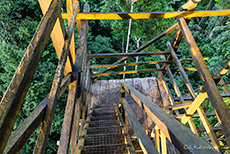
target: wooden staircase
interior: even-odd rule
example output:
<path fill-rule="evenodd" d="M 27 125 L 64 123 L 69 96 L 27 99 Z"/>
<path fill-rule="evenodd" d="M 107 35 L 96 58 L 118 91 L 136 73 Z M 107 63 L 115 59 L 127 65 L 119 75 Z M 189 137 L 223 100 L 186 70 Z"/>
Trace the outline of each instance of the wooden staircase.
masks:
<path fill-rule="evenodd" d="M 79 144 L 80 143 L 77 148 L 78 153 L 87 154 L 92 153 L 97 154 L 101 154 L 124 153 L 135 153 L 135 151 L 123 121 L 118 110 L 117 110 L 116 106 L 110 105 L 97 105 L 92 108 L 90 112 L 81 135 Z"/>

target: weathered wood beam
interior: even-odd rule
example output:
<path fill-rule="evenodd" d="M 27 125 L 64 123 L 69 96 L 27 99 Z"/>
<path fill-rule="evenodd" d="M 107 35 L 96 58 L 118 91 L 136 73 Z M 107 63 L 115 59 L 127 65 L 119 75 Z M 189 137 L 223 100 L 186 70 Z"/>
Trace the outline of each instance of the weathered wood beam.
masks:
<path fill-rule="evenodd" d="M 135 153 L 135 149 L 133 145 L 131 139 L 129 134 L 128 136 L 128 131 L 126 127 L 126 125 L 123 118 L 122 117 L 121 113 L 120 113 L 118 108 L 117 107 L 116 111 L 118 115 L 120 123 L 120 125 L 122 129 L 122 131 L 124 135 L 124 139 L 127 143 L 129 146 L 130 147 L 127 147 L 130 154 Z"/>
<path fill-rule="evenodd" d="M 142 107 L 149 116 L 165 135 L 169 141 L 173 143 L 176 148 L 182 153 L 188 154 L 189 153 L 200 154 L 198 153 L 203 154 L 208 153 L 206 154 L 215 153 L 220 153 L 215 150 L 216 149 L 210 148 L 213 147 L 193 133 L 187 128 L 178 121 L 164 111 L 154 103 L 152 102 L 145 96 L 129 85 L 125 83 L 121 85 L 126 89 L 126 90 L 138 104 L 141 108 Z M 192 147 L 198 147 L 202 146 L 207 147 L 211 147 L 206 149 L 190 148 L 183 148 L 187 145 L 189 145 Z"/>
<path fill-rule="evenodd" d="M 165 108 L 170 110 L 174 110 L 186 108 L 191 106 L 192 104 L 192 102 L 189 103 L 179 104 L 167 106 Z"/>
<path fill-rule="evenodd" d="M 168 63 L 166 64 L 171 63 L 175 62 L 172 60 L 162 60 L 160 61 L 155 61 L 143 62 L 133 63 L 129 63 L 123 64 L 125 63 L 119 64 L 115 64 L 99 65 L 94 65 L 90 66 L 90 69 L 99 68 L 114 67 L 128 66 L 143 65 L 150 65 L 164 63 Z M 193 61 L 193 59 L 181 59 L 178 61 L 182 62 L 189 61 Z M 210 58 L 205 57 L 204 60 L 208 60 Z"/>
<path fill-rule="evenodd" d="M 154 146 L 152 142 L 147 135 L 144 130 L 140 123 L 138 121 L 136 117 L 128 103 L 125 98 L 121 98 L 121 103 L 124 109 L 130 123 L 136 135 L 139 142 L 141 148 L 144 154 L 159 154 L 157 150 Z"/>
<path fill-rule="evenodd" d="M 163 74 L 162 71 L 157 72 L 159 73 L 158 76 L 159 79 L 161 79 L 163 86 L 169 98 L 170 104 L 168 104 L 162 103 L 165 105 L 162 107 L 170 105 L 175 105 L 175 103 L 173 99 L 172 95 L 170 91 L 167 83 L 166 82 Z M 160 69 L 160 68 L 159 64 L 156 64 L 156 68 L 159 69 Z"/>
<path fill-rule="evenodd" d="M 99 13 L 95 12 L 89 13 L 79 13 L 79 14 L 76 19 L 98 20 L 110 20 L 129 19 L 142 19 L 161 18 L 165 18 L 163 19 L 172 18 L 185 18 L 200 17 L 219 16 L 223 16 L 230 15 L 230 10 L 228 9 L 226 10 L 214 10 L 196 11 L 190 11 L 172 12 L 143 12 L 131 13 L 127 12 L 111 13 Z M 66 13 L 62 13 L 62 17 L 63 19 L 67 19 L 67 15 Z"/>
<path fill-rule="evenodd" d="M 73 121 L 74 109 L 76 105 L 76 98 L 77 90 L 77 86 L 76 86 L 78 81 L 74 81 L 74 82 L 70 84 L 69 88 L 69 92 L 68 97 L 66 108 L 63 122 L 62 127 L 61 135 L 60 139 L 60 143 L 58 149 L 58 154 L 68 154 L 69 150 L 70 140 L 71 136 L 72 128 Z M 71 15 L 72 13 L 72 16 L 76 16 L 77 13 L 79 9 L 79 3 L 80 2 L 76 1 L 73 9 Z M 75 21 L 70 19 L 69 26 L 73 26 L 71 24 L 72 22 L 74 26 Z M 70 52 L 71 50 L 71 43 L 73 43 L 76 41 L 72 42 L 72 39 L 75 37 L 72 37 L 70 45 Z M 68 5 L 70 5 L 69 7 L 70 9 L 72 4 L 72 3 L 73 2 L 70 2 L 71 4 Z M 75 19 L 73 17 L 71 18 Z M 74 51 L 75 53 L 75 48 Z"/>
<path fill-rule="evenodd" d="M 5 149 L 4 152 L 4 154 L 15 154 L 20 152 L 20 151 L 23 147 L 30 137 L 38 127 L 40 124 L 45 114 L 45 111 L 47 107 L 48 101 L 48 96 L 46 96 L 32 112 L 18 127 L 10 136 Z M 59 94 L 58 95 L 58 99 L 62 95 L 68 86 L 71 80 L 71 74 L 66 75 L 63 80 L 61 85 Z"/>
<path fill-rule="evenodd" d="M 178 21 L 179 24 L 184 36 L 195 64 L 201 77 L 201 79 L 204 85 L 204 88 L 208 95 L 211 103 L 214 109 L 217 114 L 218 119 L 221 121 L 221 126 L 222 128 L 228 143 L 230 143 L 230 115 L 226 106 L 216 86 L 215 82 L 214 82 L 210 73 L 204 61 L 200 51 L 184 19 L 182 18 L 178 19 Z"/>
<path fill-rule="evenodd" d="M 211 128 L 215 131 L 217 131 L 221 130 L 221 127 L 213 127 Z M 197 128 L 198 132 L 205 132 L 206 131 L 205 128 L 198 128 L 198 130 Z"/>
<path fill-rule="evenodd" d="M 75 108 L 74 114 L 73 125 L 71 136 L 71 154 L 72 154 L 77 150 L 76 147 L 78 143 L 79 131 L 79 123 L 82 110 L 82 106 L 81 108 L 82 102 L 82 98 L 84 86 L 83 72 L 86 64 L 87 44 L 88 32 L 88 21 L 86 20 L 82 20 L 81 28 L 78 41 L 78 47 L 76 52 L 75 65 L 74 63 L 75 76 L 79 81 L 77 84 L 78 89 L 77 98 L 77 104 Z M 83 12 L 89 12 L 89 5 L 84 5 Z"/>
<path fill-rule="evenodd" d="M 61 133 L 59 146 L 58 149 L 58 154 L 67 154 L 69 152 L 69 148 L 71 136 L 73 121 L 74 114 L 74 110 L 76 106 L 76 102 L 77 86 L 77 81 L 75 81 L 69 85 L 69 89 L 68 98 L 67 100 L 65 112 L 63 121 Z"/>
<path fill-rule="evenodd" d="M 166 51 L 158 51 L 154 52 L 149 52 L 133 53 L 114 53 L 110 54 L 112 53 L 100 54 L 90 54 L 86 57 L 89 59 L 90 58 L 109 58 L 122 57 L 126 56 L 130 57 L 139 56 L 146 56 L 159 55 L 163 55 L 170 54 L 170 52 Z"/>
<path fill-rule="evenodd" d="M 33 77 L 37 67 L 42 54 L 45 48 L 49 38 L 49 36 L 60 12 L 62 4 L 60 0 L 53 0 L 46 14 L 42 19 L 24 55 L 13 78 L 10 83 L 1 101 L 0 106 L 0 142 L 1 140 L 0 149 L 0 153 L 2 153 L 6 145 L 8 139 L 12 130 L 13 126 L 21 108 Z"/>
<path fill-rule="evenodd" d="M 160 134 L 160 130 L 158 126 L 156 124 L 155 126 L 155 146 L 158 152 L 160 153 L 160 138 L 159 140 Z"/>
<path fill-rule="evenodd" d="M 65 29 L 65 28 L 62 17 L 60 11 L 58 14 L 58 18 L 50 35 L 57 55 L 60 60 L 60 58 L 61 54 L 64 43 Z M 45 15 L 49 6 L 51 2 L 51 0 L 39 0 L 39 2 L 43 15 Z M 65 70 L 65 75 L 70 72 L 72 72 L 71 63 L 69 59 L 68 58 L 67 63 Z M 71 55 L 72 58 L 75 55 Z"/>
<path fill-rule="evenodd" d="M 104 73 L 92 74 L 91 77 L 97 77 L 111 75 L 119 74 L 117 75 L 126 74 L 131 74 L 141 72 L 151 72 L 166 71 L 162 69 L 144 69 L 142 70 L 138 70 L 128 71 L 124 71 L 112 72 Z"/>
<path fill-rule="evenodd" d="M 188 121 L 190 117 L 194 114 L 198 107 L 202 104 L 204 100 L 208 97 L 206 92 L 203 92 L 199 93 L 199 94 L 192 103 L 192 104 L 188 109 L 184 115 L 181 119 L 181 123 L 184 124 Z"/>
<path fill-rule="evenodd" d="M 71 22 L 70 23 L 65 37 L 65 41 L 59 63 L 58 64 L 54 78 L 51 89 L 48 99 L 48 104 L 44 120 L 42 122 L 39 133 L 34 150 L 33 154 L 41 153 L 45 153 L 45 150 L 50 130 L 56 107 L 57 102 L 58 94 L 60 90 L 60 86 L 62 81 L 63 73 L 64 75 L 64 70 L 68 55 L 69 55 L 69 50 L 73 32 L 74 32 L 75 19 L 78 11 L 78 3 L 77 3 L 73 6 L 75 6 L 74 12 L 71 18 Z"/>
<path fill-rule="evenodd" d="M 219 74 L 223 76 L 224 75 L 226 74 L 230 67 L 230 60 L 228 60 L 227 64 L 226 62 L 223 68 L 219 71 Z"/>
<path fill-rule="evenodd" d="M 178 87 L 173 75 L 173 72 L 172 74 L 171 70 L 167 64 L 165 66 L 169 76 L 172 84 L 176 93 L 176 94 L 179 98 L 182 106 L 178 105 L 180 106 L 176 105 L 177 106 L 173 105 L 174 107 L 170 109 L 174 110 L 181 109 L 179 108 L 183 106 L 187 106 L 188 108 L 188 102 L 186 105 L 184 101 L 181 93 L 179 87 Z M 193 133 L 198 135 L 198 133 L 196 129 L 195 125 L 192 119 L 190 118 L 188 121 L 190 127 Z M 161 56 L 163 60 L 166 60 L 165 56 L 163 55 Z M 184 107 L 186 112 L 186 110 L 187 110 L 186 107 Z M 178 114 L 179 114 L 177 110 L 176 112 Z M 167 109 L 169 109 L 168 107 Z M 179 69 L 180 71 L 180 68 Z"/>
<path fill-rule="evenodd" d="M 195 92 L 192 87 L 191 83 L 190 83 L 188 78 L 184 70 L 182 65 L 179 60 L 179 59 L 176 54 L 173 48 L 173 47 L 170 42 L 167 42 L 167 45 L 176 64 L 179 69 L 179 71 L 182 77 L 185 84 L 189 90 L 189 91 L 193 98 L 194 98 L 196 97 Z"/>
<path fill-rule="evenodd" d="M 194 99 L 190 96 L 183 96 L 183 99 L 187 101 L 190 101 Z M 230 97 L 230 92 L 226 93 L 222 93 L 220 94 L 222 98 L 223 97 Z M 174 97 L 175 102 L 176 101 L 179 101 L 179 98 L 178 97 Z"/>
<path fill-rule="evenodd" d="M 75 0 L 66 0 L 67 16 L 68 24 L 69 26 L 71 21 L 71 17 L 73 13 L 73 12 L 75 5 L 74 7 L 75 2 L 78 2 Z M 71 56 L 70 61 L 71 66 L 73 66 L 73 63 L 72 59 L 75 59 L 75 55 L 76 57 L 75 52 L 75 32 L 74 34 L 73 32 L 71 41 L 70 46 L 70 52 L 69 56 Z M 79 10 L 78 8 L 77 12 Z M 63 22 L 62 20 L 61 22 Z M 67 63 L 68 65 L 68 62 Z"/>
<path fill-rule="evenodd" d="M 166 137 L 163 132 L 164 131 L 160 131 L 161 143 L 161 153 L 163 154 L 167 154 L 167 148 Z"/>
<path fill-rule="evenodd" d="M 142 69 L 140 70 L 124 71 L 113 72 L 103 73 L 92 74 L 91 76 L 92 78 L 97 77 L 111 75 L 120 74 L 118 75 L 125 74 L 131 74 L 141 72 L 160 72 L 158 71 L 164 72 L 167 70 L 163 69 Z M 184 70 L 189 71 L 197 71 L 197 69 L 195 68 L 184 68 Z M 170 67 L 171 71 L 175 72 L 180 70 L 177 68 L 171 68 Z"/>

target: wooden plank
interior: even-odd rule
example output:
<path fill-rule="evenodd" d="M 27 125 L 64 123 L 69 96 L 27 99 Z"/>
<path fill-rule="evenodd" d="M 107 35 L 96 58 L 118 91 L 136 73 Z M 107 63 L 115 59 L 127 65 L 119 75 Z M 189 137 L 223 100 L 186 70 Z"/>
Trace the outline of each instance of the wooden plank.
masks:
<path fill-rule="evenodd" d="M 61 59 L 60 58 L 64 43 L 65 29 L 61 14 L 62 13 L 58 13 L 58 18 L 50 35 L 57 55 L 59 59 Z M 50 5 L 51 1 L 52 0 L 39 0 L 39 2 L 43 15 L 45 15 Z M 67 65 L 65 69 L 65 75 L 70 72 L 72 72 L 71 64 L 69 60 L 69 58 L 67 61 Z"/>
<path fill-rule="evenodd" d="M 72 128 L 73 123 L 74 111 L 76 104 L 77 86 L 77 82 L 79 81 L 75 81 L 69 85 L 69 91 L 67 103 L 63 121 L 61 134 L 60 141 L 57 154 L 65 154 L 69 153 L 70 140 L 71 136 Z M 79 9 L 79 3 L 77 0 L 74 4 L 74 9 L 73 6 L 72 0 L 67 0 L 67 11 L 70 12 L 69 14 L 68 21 L 69 26 L 75 25 L 75 17 Z M 70 44 L 70 45 L 70 54 L 73 50 L 75 55 L 75 44 L 74 46 L 72 45 L 71 44 L 75 42 L 73 39 L 74 39 L 74 33 L 73 33 Z M 70 17 L 73 16 L 72 18 Z M 68 10 L 69 8 L 69 11 Z M 74 57 L 75 59 L 75 56 Z"/>
<path fill-rule="evenodd" d="M 73 122 L 73 118 L 74 110 L 76 105 L 75 101 L 76 103 L 77 86 L 77 81 L 75 81 L 69 85 L 69 89 L 68 98 L 67 100 L 65 112 L 63 121 L 61 133 L 59 146 L 58 149 L 58 154 L 67 154 L 69 151 L 70 140 L 71 136 Z"/>
<path fill-rule="evenodd" d="M 151 44 L 155 43 L 155 42 L 163 37 L 168 34 L 175 30 L 177 27 L 178 29 L 178 23 L 175 24 L 163 32 L 152 39 L 143 45 L 139 48 L 133 51 L 132 53 L 140 52 L 141 51 L 145 49 L 151 45 Z M 118 64 L 123 62 L 130 58 L 131 57 L 123 57 L 123 58 L 112 64 Z M 104 73 L 112 69 L 114 69 L 114 67 L 110 67 L 106 69 L 100 72 L 100 73 Z M 95 77 L 94 78 L 95 80 Z"/>
<path fill-rule="evenodd" d="M 213 147 L 217 150 L 219 150 L 219 143 L 215 134 L 205 114 L 205 113 L 201 107 L 200 106 L 197 110 L 198 113 L 205 129 L 208 134 L 210 140 L 211 140 Z"/>
<path fill-rule="evenodd" d="M 168 65 L 165 65 L 166 68 L 172 84 L 173 84 L 174 89 L 177 95 L 178 96 L 181 103 L 182 104 L 177 105 L 173 105 L 173 108 L 170 109 L 173 110 L 181 109 L 181 107 L 185 109 L 185 111 L 187 110 L 186 107 L 188 107 L 192 104 L 191 102 L 189 106 L 189 103 L 187 103 L 185 104 L 184 100 L 178 86 L 177 85 L 177 84 L 170 69 Z M 196 129 L 195 125 L 192 119 L 191 117 L 188 121 L 190 127 L 193 133 L 198 135 L 198 133 Z M 165 56 L 161 55 L 163 56 L 161 56 L 163 60 L 166 60 Z M 179 114 L 178 110 L 177 112 L 176 110 L 176 114 Z M 168 109 L 170 108 L 165 107 Z"/>
<path fill-rule="evenodd" d="M 118 75 L 125 74 L 131 74 L 141 72 L 153 72 L 162 71 L 166 71 L 162 69 L 144 69 L 142 70 L 138 70 L 126 71 L 112 72 L 104 73 L 92 74 L 91 77 L 97 77 L 109 75 L 113 75 L 118 74 Z"/>
<path fill-rule="evenodd" d="M 203 154 L 208 153 L 206 154 L 215 153 L 219 153 L 210 145 L 199 137 L 191 132 L 191 131 L 171 116 L 166 113 L 162 109 L 152 102 L 149 99 L 126 83 L 122 84 L 126 90 L 141 107 L 143 107 L 149 116 L 154 122 L 163 132 L 169 141 L 173 143 L 176 148 L 182 153 L 190 153 Z M 183 148 L 188 145 L 192 147 L 198 147 L 202 146 L 207 147 L 211 147 L 206 149 L 190 148 Z"/>
<path fill-rule="evenodd" d="M 190 96 L 183 96 L 183 99 L 186 101 L 190 101 L 194 99 Z M 221 93 L 221 97 L 225 98 L 226 97 L 230 97 L 230 92 L 228 93 Z M 179 101 L 179 98 L 177 97 L 172 98 L 176 101 Z"/>
<path fill-rule="evenodd" d="M 195 92 L 192 87 L 191 83 L 190 83 L 188 78 L 183 68 L 183 67 L 180 62 L 170 42 L 167 42 L 167 45 L 176 64 L 179 69 L 181 75 L 185 84 L 189 90 L 191 95 L 192 95 L 193 98 L 197 97 L 195 96 Z"/>
<path fill-rule="evenodd" d="M 30 137 L 34 132 L 40 124 L 45 114 L 45 111 L 47 107 L 48 101 L 48 96 L 46 96 L 32 112 L 18 127 L 10 136 L 5 149 L 4 152 L 4 154 L 12 154 L 19 153 L 20 151 L 28 140 L 29 140 Z M 71 78 L 71 74 L 68 74 L 63 80 L 61 85 L 60 90 L 58 97 L 59 99 L 64 92 L 68 86 L 70 82 Z"/>
<path fill-rule="evenodd" d="M 228 71 L 230 67 L 230 60 L 228 60 L 227 64 L 226 62 L 224 66 L 219 72 L 220 75 L 225 75 Z"/>
<path fill-rule="evenodd" d="M 74 3 L 75 1 L 78 2 L 75 0 L 66 0 L 67 16 L 68 24 L 69 26 L 71 21 L 71 17 L 73 13 L 73 11 L 75 6 L 72 6 L 76 3 Z M 70 52 L 69 56 L 71 57 L 70 60 L 71 58 L 70 63 L 72 67 L 73 64 L 72 59 L 75 59 L 75 55 L 76 57 L 75 52 L 75 33 L 73 33 L 70 45 Z M 77 12 L 79 10 L 78 8 Z"/>
<path fill-rule="evenodd" d="M 125 98 L 121 98 L 121 103 L 124 109 L 130 123 L 138 139 L 140 145 L 143 152 L 143 153 L 148 154 L 158 154 L 158 152 L 156 148 L 154 147 L 152 142 L 147 135 L 141 125 L 138 121 L 131 108 Z"/>
<path fill-rule="evenodd" d="M 99 68 L 113 67 L 116 68 L 114 67 L 128 66 L 143 65 L 151 65 L 155 64 L 168 63 L 166 64 L 171 63 L 175 62 L 172 60 L 160 60 L 162 61 L 157 61 L 143 62 L 133 63 L 129 63 L 123 64 L 125 63 L 121 64 L 114 64 L 100 65 L 96 65 L 90 66 L 90 69 Z M 182 62 L 189 61 L 193 61 L 193 59 L 181 59 L 178 61 Z M 204 60 L 208 60 L 207 56 L 206 58 L 205 56 Z"/>
<path fill-rule="evenodd" d="M 206 92 L 200 92 L 199 94 L 195 99 L 192 104 L 188 109 L 184 115 L 181 119 L 181 123 L 184 124 L 188 121 L 198 108 L 203 102 L 207 97 L 208 97 Z"/>
<path fill-rule="evenodd" d="M 162 72 L 161 71 L 157 72 L 159 73 L 158 78 L 160 78 L 162 82 L 164 88 L 169 98 L 169 100 L 171 104 L 171 105 L 175 105 L 175 103 L 173 99 L 172 95 L 167 84 L 165 80 Z M 160 69 L 160 67 L 157 63 L 156 65 L 156 68 L 159 69 Z M 166 107 L 167 106 L 170 104 L 167 105 L 163 103 Z"/>
<path fill-rule="evenodd" d="M 207 130 L 204 128 L 198 128 L 197 130 L 200 132 L 205 132 Z M 221 127 L 212 127 L 213 130 L 217 131 L 221 130 Z"/>
<path fill-rule="evenodd" d="M 166 137 L 162 131 L 160 131 L 161 135 L 160 133 L 161 139 L 161 153 L 163 154 L 167 154 L 167 148 Z"/>
<path fill-rule="evenodd" d="M 78 10 L 77 3 L 75 4 L 76 8 L 74 11 L 74 13 L 71 18 L 71 21 L 69 26 L 65 37 L 65 41 L 59 63 L 58 64 L 54 78 L 51 89 L 48 99 L 48 104 L 46 112 L 45 117 L 41 125 L 39 134 L 37 138 L 36 144 L 34 150 L 33 154 L 40 153 L 45 153 L 46 143 L 48 139 L 49 134 L 56 107 L 58 94 L 60 90 L 60 86 L 62 81 L 62 77 L 64 73 L 64 70 L 67 59 L 69 52 L 70 43 L 72 38 L 72 35 L 74 30 L 75 20 Z"/>
<path fill-rule="evenodd" d="M 98 54 L 91 54 L 87 55 L 87 58 L 109 58 L 122 57 L 127 56 L 131 57 L 138 56 L 144 56 L 159 55 L 163 55 L 170 54 L 170 52 L 166 51 L 155 51 L 153 52 L 149 52 L 133 53 L 114 53 Z"/>
<path fill-rule="evenodd" d="M 21 61 L 16 72 L 9 85 L 1 101 L 0 106 L 0 140 L 2 144 L 0 144 L 0 153 L 2 153 L 6 145 L 8 139 L 12 130 L 13 126 L 21 108 L 33 77 L 44 49 L 46 46 L 46 42 L 48 42 L 49 36 L 55 23 L 62 4 L 58 0 L 54 0 L 51 4 L 46 14 L 43 18 L 38 27 Z"/>
<path fill-rule="evenodd" d="M 127 147 L 130 154 L 135 154 L 135 149 L 132 143 L 132 141 L 129 134 L 128 135 L 128 131 L 125 124 L 120 112 L 119 111 L 117 107 L 116 111 L 118 115 L 120 123 L 120 125 L 122 129 L 122 131 L 124 135 L 124 139 L 125 143 L 126 143 L 130 146 Z"/>
<path fill-rule="evenodd" d="M 155 146 L 158 152 L 160 153 L 160 138 L 159 140 L 160 134 L 160 130 L 158 126 L 156 124 L 155 126 Z"/>
<path fill-rule="evenodd" d="M 221 121 L 221 126 L 222 128 L 228 143 L 230 144 L 230 115 L 226 106 L 216 86 L 215 82 L 214 82 L 210 73 L 205 63 L 198 47 L 184 19 L 180 18 L 181 19 L 178 19 L 179 24 L 184 36 L 195 64 L 201 77 L 201 79 L 204 85 L 204 89 L 205 89 L 209 97 L 211 103 L 214 109 L 217 114 L 218 119 L 222 120 Z"/>
<path fill-rule="evenodd" d="M 219 16 L 223 16 L 230 15 L 230 10 L 228 9 L 224 10 L 214 10 L 196 11 L 190 11 L 172 12 L 140 12 L 134 13 L 122 12 L 116 13 L 99 13 L 95 12 L 89 13 L 79 13 L 79 14 L 76 19 L 98 20 L 110 20 L 129 19 L 142 19 L 161 18 L 165 19 L 170 18 L 185 18 L 200 17 Z M 68 18 L 66 13 L 62 13 L 63 20 L 64 19 Z"/>
<path fill-rule="evenodd" d="M 77 100 L 77 105 L 75 108 L 74 119 L 71 137 L 71 154 L 72 154 L 77 150 L 76 147 L 78 143 L 79 131 L 79 122 L 81 114 L 82 108 L 81 109 L 82 101 L 82 92 L 84 80 L 81 78 L 83 77 L 81 72 L 85 69 L 83 68 L 85 67 L 81 66 L 85 64 L 87 47 L 88 26 L 88 22 L 87 20 L 83 20 L 81 23 L 81 28 L 78 41 L 78 48 L 77 48 L 75 61 L 74 68 L 74 72 L 75 76 L 79 81 L 77 85 L 78 89 Z M 85 12 L 89 11 L 89 5 L 84 5 L 84 7 L 83 11 Z"/>
<path fill-rule="evenodd" d="M 169 110 L 176 110 L 186 108 L 191 106 L 193 102 L 189 103 L 187 103 L 172 105 L 164 107 Z"/>

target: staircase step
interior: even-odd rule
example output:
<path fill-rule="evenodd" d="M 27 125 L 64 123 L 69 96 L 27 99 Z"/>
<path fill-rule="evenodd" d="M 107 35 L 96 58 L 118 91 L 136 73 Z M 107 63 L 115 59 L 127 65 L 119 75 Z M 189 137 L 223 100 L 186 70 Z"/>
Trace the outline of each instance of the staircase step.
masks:
<path fill-rule="evenodd" d="M 101 145 L 85 146 L 81 147 L 82 150 L 82 154 L 93 154 L 91 153 L 96 154 L 122 154 L 120 153 L 124 154 L 128 153 L 126 147 L 128 147 L 124 144 L 112 144 L 108 145 Z"/>
<path fill-rule="evenodd" d="M 120 123 L 118 120 L 100 120 L 96 121 L 92 121 L 89 123 L 89 127 L 96 127 L 111 126 L 119 126 L 119 122 Z"/>
<path fill-rule="evenodd" d="M 106 126 L 108 127 L 104 126 L 106 127 L 89 127 L 87 130 L 87 134 L 107 134 L 116 133 L 121 134 L 122 132 L 122 130 L 120 126 Z"/>
<path fill-rule="evenodd" d="M 104 116 L 92 116 L 91 121 L 104 120 L 117 120 L 117 116 L 115 115 L 104 115 L 106 116 L 102 115 Z"/>
<path fill-rule="evenodd" d="M 124 139 L 123 134 L 119 134 L 115 133 L 117 134 L 103 134 L 89 135 L 85 136 L 85 144 L 84 144 L 85 146 L 92 145 L 102 145 L 117 144 L 122 144 L 124 143 Z"/>
<path fill-rule="evenodd" d="M 103 112 L 93 112 L 92 115 L 95 116 L 104 116 L 111 115 L 112 117 L 112 115 L 116 116 L 116 112 L 114 111 L 107 112 L 105 111 Z"/>

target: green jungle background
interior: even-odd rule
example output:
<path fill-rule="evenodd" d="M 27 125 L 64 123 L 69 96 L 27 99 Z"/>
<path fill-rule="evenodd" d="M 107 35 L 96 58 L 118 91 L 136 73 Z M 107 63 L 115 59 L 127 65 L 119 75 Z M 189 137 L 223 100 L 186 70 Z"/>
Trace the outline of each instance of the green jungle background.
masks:
<path fill-rule="evenodd" d="M 0 3 L 0 99 L 2 98 L 32 37 L 42 17 L 42 13 L 37 0 L 1 0 Z M 203 56 L 210 58 L 206 62 L 210 70 L 216 69 L 219 70 L 230 57 L 230 27 L 229 16 L 219 17 L 193 18 L 189 24 L 190 28 Z M 123 53 L 126 47 L 129 20 L 93 20 L 89 22 L 89 31 L 88 42 L 90 53 Z M 26 98 L 22 109 L 14 127 L 14 131 L 20 123 L 25 119 L 38 104 L 48 93 L 50 89 L 58 60 L 50 39 L 46 47 Z M 131 29 L 129 47 L 128 51 L 131 52 L 137 48 L 137 40 L 140 38 L 139 44 L 142 45 L 171 26 L 176 23 L 176 19 L 150 19 L 148 20 L 132 20 L 132 25 Z M 179 7 L 186 3 L 186 0 L 159 0 L 155 1 L 145 0 L 135 0 L 133 6 L 133 12 L 177 11 Z M 56 111 L 47 146 L 46 154 L 56 153 L 58 148 L 56 144 L 60 137 L 61 127 L 64 115 L 65 105 L 67 98 L 67 90 L 59 100 L 57 104 Z M 90 12 L 130 12 L 131 4 L 131 0 L 82 0 L 81 8 L 85 4 L 90 4 Z M 198 5 L 196 10 L 211 10 L 230 9 L 230 0 L 202 0 Z M 144 50 L 144 52 L 157 51 L 167 51 L 166 42 L 173 39 L 174 31 L 160 40 Z M 32 153 L 35 143 L 38 129 L 29 140 L 21 152 L 22 154 L 27 153 Z M 201 84 L 201 80 L 197 72 L 188 72 L 188 76 L 192 84 L 194 89 L 198 88 Z M 181 58 L 192 58 L 183 38 L 179 48 L 182 53 L 178 56 Z M 182 94 L 189 93 L 181 78 L 177 71 L 174 75 Z M 104 59 L 93 59 L 91 64 L 110 64 L 116 61 L 116 58 L 108 58 Z M 139 77 L 146 77 L 153 76 L 154 73 L 139 73 L 137 74 L 126 75 L 126 78 Z M 140 57 L 138 62 L 160 60 L 160 57 Z M 102 77 L 99 79 L 121 79 L 122 75 L 115 75 Z M 149 65 L 150 66 L 140 65 L 137 69 L 144 69 L 155 68 L 155 66 Z M 211 125 L 215 125 L 218 121 L 213 118 L 209 118 Z M 184 67 L 194 67 L 195 65 L 191 63 L 184 63 Z M 128 63 L 137 61 L 133 58 L 128 60 Z M 195 120 L 196 125 L 200 125 L 200 120 Z M 135 67 L 128 67 L 127 70 L 133 70 Z M 99 72 L 103 69 L 95 69 L 94 72 Z M 122 70 L 124 68 L 116 68 L 115 71 Z M 64 6 L 62 11 L 66 12 L 66 7 Z M 172 89 L 171 93 L 175 96 L 175 93 Z M 225 79 L 230 78 L 228 73 Z M 68 21 L 64 21 L 66 26 Z M 225 140 L 219 142 L 223 144 Z M 212 112 L 211 108 L 208 112 Z"/>

